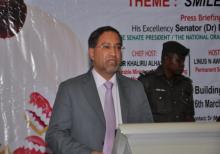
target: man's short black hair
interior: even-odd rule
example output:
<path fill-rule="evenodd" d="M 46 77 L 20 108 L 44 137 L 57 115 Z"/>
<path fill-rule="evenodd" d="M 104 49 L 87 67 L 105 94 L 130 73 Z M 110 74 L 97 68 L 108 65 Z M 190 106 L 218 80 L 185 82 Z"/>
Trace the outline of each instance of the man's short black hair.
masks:
<path fill-rule="evenodd" d="M 162 54 L 162 61 L 164 58 L 165 57 L 172 54 L 178 54 L 176 55 L 184 57 L 188 55 L 190 50 L 178 42 L 174 41 L 167 41 L 169 42 L 165 42 L 163 45 Z"/>
<path fill-rule="evenodd" d="M 88 40 L 88 47 L 91 48 L 95 48 L 97 44 L 99 37 L 105 32 L 109 31 L 117 33 L 119 37 L 121 45 L 122 45 L 122 38 L 119 32 L 119 31 L 114 28 L 110 26 L 103 26 L 105 27 L 100 27 L 96 29 L 96 30 L 92 32 Z"/>

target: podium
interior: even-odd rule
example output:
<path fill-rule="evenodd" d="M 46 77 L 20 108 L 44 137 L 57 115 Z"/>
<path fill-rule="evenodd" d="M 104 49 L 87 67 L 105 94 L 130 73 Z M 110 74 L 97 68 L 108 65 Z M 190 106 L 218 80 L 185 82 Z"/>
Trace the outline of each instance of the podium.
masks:
<path fill-rule="evenodd" d="M 189 122 L 185 123 L 159 123 L 137 124 L 124 124 L 120 125 L 116 135 L 116 137 L 113 149 L 113 154 L 220 154 L 220 123 L 218 122 L 207 123 L 203 122 Z"/>

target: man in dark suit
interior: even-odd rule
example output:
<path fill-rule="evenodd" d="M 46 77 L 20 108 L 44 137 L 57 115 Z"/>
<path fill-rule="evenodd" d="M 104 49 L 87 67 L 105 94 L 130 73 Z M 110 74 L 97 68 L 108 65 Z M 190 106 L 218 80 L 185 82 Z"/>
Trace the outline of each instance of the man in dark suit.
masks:
<path fill-rule="evenodd" d="M 174 41 L 168 41 L 163 44 L 162 54 L 161 59 L 161 65 L 157 67 L 157 69 L 152 71 L 146 72 L 140 75 L 138 79 L 142 82 L 150 104 L 154 120 L 154 122 L 190 122 L 194 121 L 194 110 L 193 91 L 193 87 L 191 79 L 183 75 L 185 58 L 189 53 L 190 50 L 178 42 Z"/>
<path fill-rule="evenodd" d="M 120 123 L 137 123 L 152 122 L 152 116 L 148 101 L 142 85 L 139 81 L 133 80 L 121 75 L 117 72 L 120 64 L 122 55 L 121 50 L 123 49 L 122 44 L 122 39 L 118 31 L 110 26 L 101 27 L 96 30 L 90 35 L 88 43 L 89 45 L 89 56 L 92 62 L 92 68 L 87 73 L 61 83 L 58 90 L 48 130 L 46 136 L 46 141 L 54 153 L 59 154 L 110 154 L 112 146 L 109 153 L 104 151 L 106 143 L 107 145 L 106 134 L 110 123 L 107 119 L 105 111 L 105 93 L 107 90 L 104 85 L 107 81 L 113 83 L 112 92 L 114 111 L 115 131 Z"/>

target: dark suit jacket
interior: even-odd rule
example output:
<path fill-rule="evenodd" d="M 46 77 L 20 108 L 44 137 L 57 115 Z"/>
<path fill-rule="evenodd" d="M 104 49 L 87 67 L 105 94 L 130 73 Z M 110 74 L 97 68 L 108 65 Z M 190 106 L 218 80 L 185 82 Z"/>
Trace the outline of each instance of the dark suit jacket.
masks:
<path fill-rule="evenodd" d="M 150 104 L 154 120 L 154 122 L 185 122 L 194 121 L 194 110 L 193 91 L 193 87 L 191 79 L 182 75 L 177 75 L 171 80 L 167 80 L 162 65 L 155 70 L 148 72 L 143 73 L 139 78 L 143 85 Z"/>
<path fill-rule="evenodd" d="M 49 128 L 46 134 L 46 140 L 50 148 L 54 153 L 59 154 L 89 154 L 93 150 L 102 151 L 103 147 L 104 140 L 105 134 L 105 120 L 104 115 L 98 93 L 92 73 L 90 71 L 87 73 L 72 79 L 70 79 L 62 83 L 59 87 L 53 109 L 52 116 L 50 120 Z M 132 80 L 124 76 L 117 74 L 117 80 L 118 84 L 121 107 L 122 119 L 123 123 L 137 123 L 152 122 L 153 120 L 149 104 L 142 85 L 139 81 Z"/>

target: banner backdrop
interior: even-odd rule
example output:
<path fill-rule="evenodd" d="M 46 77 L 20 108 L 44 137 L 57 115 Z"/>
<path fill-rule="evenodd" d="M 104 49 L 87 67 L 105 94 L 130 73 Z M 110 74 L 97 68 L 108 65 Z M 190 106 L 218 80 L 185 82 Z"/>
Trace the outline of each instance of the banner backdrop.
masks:
<path fill-rule="evenodd" d="M 162 45 L 165 41 L 174 40 L 180 42 L 190 49 L 190 56 L 186 59 L 184 75 L 189 76 L 193 81 L 195 106 L 195 117 L 197 121 L 207 121 L 214 122 L 220 114 L 220 0 L 110 0 L 95 0 L 91 1 L 87 0 L 27 0 L 23 2 L 22 0 L 0 0 L 0 7 L 0 108 L 1 112 L 0 117 L 0 154 L 5 153 L 30 153 L 43 154 L 50 153 L 50 149 L 46 149 L 46 144 L 44 138 L 52 110 L 57 88 L 60 82 L 85 72 L 88 71 L 87 40 L 91 32 L 100 26 L 109 25 L 114 27 L 119 30 L 123 38 L 125 49 L 123 52 L 122 73 L 127 76 L 136 79 L 141 71 L 154 69 L 160 64 L 160 60 Z"/>

